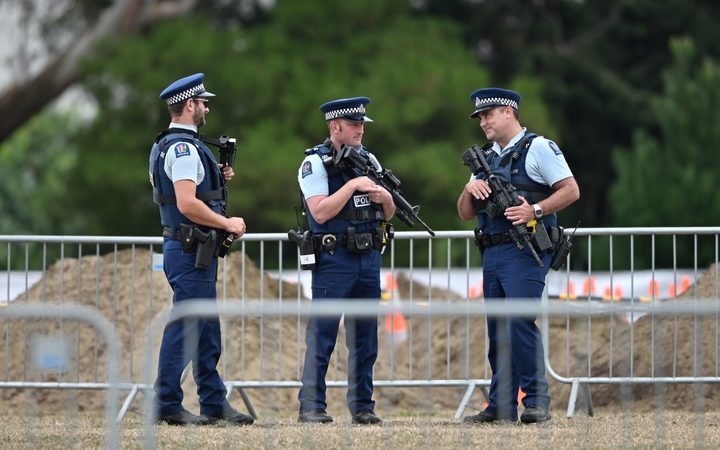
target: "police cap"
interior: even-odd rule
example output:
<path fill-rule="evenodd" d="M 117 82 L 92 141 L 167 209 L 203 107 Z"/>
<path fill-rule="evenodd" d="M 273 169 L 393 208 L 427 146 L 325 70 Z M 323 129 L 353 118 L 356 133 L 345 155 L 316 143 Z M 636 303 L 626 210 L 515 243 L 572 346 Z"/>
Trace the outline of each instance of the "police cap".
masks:
<path fill-rule="evenodd" d="M 160 93 L 160 98 L 166 101 L 168 105 L 171 105 L 185 101 L 191 98 L 200 97 L 214 97 L 215 95 L 205 90 L 203 82 L 204 80 L 204 73 L 198 73 L 179 79 L 171 84 Z"/>
<path fill-rule="evenodd" d="M 355 97 L 353 98 L 347 98 L 330 101 L 320 106 L 320 111 L 324 113 L 326 121 L 341 118 L 351 121 L 362 122 L 374 122 L 366 114 L 365 107 L 372 101 L 367 97 Z"/>
<path fill-rule="evenodd" d="M 493 88 L 482 88 L 475 91 L 469 96 L 474 105 L 475 110 L 470 116 L 470 118 L 475 118 L 481 112 L 495 107 L 508 106 L 518 110 L 521 99 L 520 94 L 514 91 L 505 89 L 492 87 Z"/>

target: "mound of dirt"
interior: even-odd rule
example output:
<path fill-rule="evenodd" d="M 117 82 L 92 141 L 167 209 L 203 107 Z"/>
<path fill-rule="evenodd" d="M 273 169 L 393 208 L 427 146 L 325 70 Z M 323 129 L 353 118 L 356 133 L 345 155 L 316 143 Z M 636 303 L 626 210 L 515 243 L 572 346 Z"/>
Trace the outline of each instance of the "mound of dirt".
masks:
<path fill-rule="evenodd" d="M 642 317 L 632 325 L 621 317 L 582 319 L 553 318 L 548 326 L 552 368 L 562 376 L 654 376 L 716 375 L 717 320 L 682 315 L 674 318 Z M 12 303 L 52 304 L 54 298 L 95 308 L 113 324 L 121 342 L 121 381 L 144 383 L 147 334 L 154 335 L 152 362 L 156 365 L 159 341 L 172 294 L 162 271 L 152 271 L 152 253 L 147 250 L 129 249 L 96 257 L 66 258 L 53 265 L 36 285 Z M 412 380 L 490 378 L 486 356 L 486 326 L 483 318 L 408 318 L 407 341 L 397 346 L 403 336 L 389 334 L 381 317 L 380 350 L 375 370 L 375 380 Z M 104 344 L 88 326 L 66 321 L 43 320 L 5 323 L 7 346 L 0 346 L 0 361 L 4 362 L 6 380 L 96 382 L 105 381 Z M 303 364 L 305 320 L 300 318 L 247 317 L 223 319 L 224 351 L 220 366 L 224 380 L 261 380 L 276 381 L 299 380 Z M 303 287 L 264 275 L 240 252 L 232 252 L 221 262 L 217 290 L 230 299 L 265 299 L 297 302 Z M 622 404 L 632 397 L 635 408 L 650 409 L 659 398 L 665 408 L 690 409 L 698 394 L 698 386 L 672 384 L 658 388 L 648 384 L 625 388 L 608 385 L 591 386 L 595 406 Z M 379 410 L 418 412 L 441 408 L 456 409 L 466 388 L 376 388 Z M 66 410 L 70 397 L 78 410 L 103 410 L 103 393 L 94 391 L 74 392 L 72 396 L 53 390 L 37 391 L 6 389 L 0 391 L 0 404 L 4 408 L 22 408 L 32 399 L 46 412 Z M 39 371 L 33 368 L 29 349 L 34 335 L 63 335 L 71 344 L 73 359 L 65 371 Z M 254 389 L 247 391 L 259 413 L 295 414 L 297 410 L 297 389 Z M 431 299 L 435 302 L 460 300 L 453 292 L 428 287 L 399 276 L 397 298 Z M 713 266 L 678 302 L 695 298 L 695 288 L 699 297 L 717 297 L 717 267 Z M 328 380 L 345 380 L 347 352 L 341 331 L 328 374 Z M 570 390 L 568 385 L 550 380 L 554 409 L 565 409 Z M 345 411 L 345 389 L 328 390 L 329 411 Z M 184 383 L 187 409 L 198 411 L 195 383 L 190 375 Z M 707 408 L 718 395 L 707 389 Z M 482 404 L 481 394 L 476 394 L 473 404 Z M 632 362 L 629 351 L 631 342 L 634 350 Z M 137 400 L 132 409 L 141 408 Z"/>

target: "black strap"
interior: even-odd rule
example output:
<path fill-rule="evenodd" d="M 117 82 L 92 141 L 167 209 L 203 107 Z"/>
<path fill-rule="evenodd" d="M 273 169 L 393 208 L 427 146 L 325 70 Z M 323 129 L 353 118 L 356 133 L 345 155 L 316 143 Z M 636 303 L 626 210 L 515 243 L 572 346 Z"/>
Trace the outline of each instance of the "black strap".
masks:
<path fill-rule="evenodd" d="M 222 200 L 224 197 L 224 190 L 220 189 L 214 189 L 216 190 L 205 191 L 196 193 L 196 198 L 204 202 L 215 200 Z M 153 190 L 153 199 L 155 203 L 168 204 L 176 204 L 176 195 L 168 195 L 160 194 L 157 190 Z"/>
<path fill-rule="evenodd" d="M 382 211 L 378 209 L 370 208 L 365 209 L 347 210 L 342 211 L 335 216 L 335 218 L 347 220 L 352 221 L 371 221 L 382 220 L 384 219 L 384 215 Z"/>
<path fill-rule="evenodd" d="M 555 191 L 549 186 L 543 185 L 542 187 L 523 184 L 512 184 L 517 190 L 522 191 L 532 192 L 544 194 L 549 195 Z"/>
<path fill-rule="evenodd" d="M 168 238 L 177 240 L 181 240 L 179 234 L 180 228 L 165 227 L 164 226 L 162 236 Z"/>
<path fill-rule="evenodd" d="M 490 234 L 482 234 L 481 236 L 482 244 L 485 248 L 506 243 L 512 242 L 509 232 L 504 233 Z"/>

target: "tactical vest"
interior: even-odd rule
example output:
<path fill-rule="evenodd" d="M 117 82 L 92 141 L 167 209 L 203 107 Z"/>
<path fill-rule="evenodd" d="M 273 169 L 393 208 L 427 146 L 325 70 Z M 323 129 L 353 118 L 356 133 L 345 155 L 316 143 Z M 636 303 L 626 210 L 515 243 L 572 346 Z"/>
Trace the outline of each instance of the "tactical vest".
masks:
<path fill-rule="evenodd" d="M 307 214 L 311 232 L 315 234 L 324 234 L 328 233 L 341 234 L 347 232 L 348 227 L 355 227 L 357 233 L 365 233 L 370 232 L 379 227 L 383 216 L 382 206 L 369 201 L 367 193 L 355 191 L 343 208 L 336 216 L 319 225 L 312 216 L 301 192 L 303 206 Z M 328 175 L 328 196 L 333 194 L 352 178 L 338 170 L 333 161 L 333 152 L 330 143 L 327 139 L 324 143 L 305 151 L 305 155 L 319 154 Z M 363 146 L 361 153 L 368 152 Z"/>
<path fill-rule="evenodd" d="M 505 183 L 510 182 L 517 190 L 517 194 L 523 196 L 531 205 L 549 197 L 552 192 L 551 187 L 538 183 L 530 178 L 526 170 L 526 160 L 528 151 L 533 140 L 538 135 L 527 131 L 524 136 L 510 149 L 501 156 L 491 149 L 491 144 L 482 149 L 492 172 Z M 484 208 L 476 209 L 478 227 L 485 233 L 489 234 L 504 233 L 512 227 L 512 223 L 501 214 L 493 218 L 488 217 Z M 541 220 L 547 227 L 554 226 L 558 223 L 556 214 L 546 214 Z M 482 172 L 475 179 L 487 179 Z"/>
<path fill-rule="evenodd" d="M 171 128 L 161 133 L 156 140 L 152 148 L 149 161 L 149 170 L 152 175 L 153 193 L 153 201 L 159 205 L 162 226 L 178 228 L 181 223 L 189 224 L 193 222 L 182 214 L 178 208 L 173 183 L 164 170 L 165 158 L 170 147 L 177 142 L 187 142 L 192 144 L 197 148 L 205 174 L 203 181 L 196 187 L 196 197 L 202 201 L 211 209 L 220 214 L 224 214 L 226 205 L 226 194 L 223 177 L 212 152 L 199 138 L 197 134 L 191 131 L 178 128 Z"/>

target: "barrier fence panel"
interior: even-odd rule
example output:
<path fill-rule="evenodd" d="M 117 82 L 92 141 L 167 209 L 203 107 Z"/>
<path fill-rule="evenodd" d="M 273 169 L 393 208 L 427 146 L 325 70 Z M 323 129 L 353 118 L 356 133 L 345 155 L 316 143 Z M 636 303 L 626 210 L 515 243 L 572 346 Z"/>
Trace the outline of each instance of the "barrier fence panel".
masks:
<path fill-rule="evenodd" d="M 7 335 L 17 336 L 21 332 L 28 340 L 6 341 L 0 356 L 5 362 L 4 386 L 2 393 L 4 414 L 3 429 L 12 436 L 13 441 L 4 441 L 3 447 L 23 443 L 28 447 L 45 448 L 49 446 L 76 447 L 80 441 L 77 436 L 85 436 L 85 428 L 90 427 L 105 429 L 105 435 L 94 436 L 98 440 L 84 441 L 86 445 L 116 449 L 121 446 L 116 419 L 120 353 L 117 336 L 109 323 L 96 310 L 79 306 L 15 305 L 10 308 L 0 308 L 0 320 Z M 94 369 L 103 382 L 81 382 L 78 368 L 91 360 L 99 361 L 101 366 Z M 41 430 L 47 423 L 44 417 L 60 412 L 63 418 L 57 431 L 44 434 Z M 87 398 L 77 398 L 78 390 L 104 391 L 99 404 L 89 404 Z M 98 425 L 92 416 L 81 414 L 88 409 L 98 409 L 104 411 L 105 422 Z M 62 395 L 50 395 L 48 390 L 61 391 Z M 10 360 L 19 360 L 22 364 L 8 365 Z"/>
<path fill-rule="evenodd" d="M 608 317 L 555 316 L 543 322 L 548 375 L 561 383 L 553 392 L 554 406 L 567 403 L 570 416 L 582 391 L 592 413 L 589 384 L 603 386 L 656 383 L 715 383 L 718 379 L 718 318 L 688 316 L 683 304 L 676 318 L 662 318 L 623 311 L 625 305 L 664 304 L 717 296 L 718 228 L 628 228 L 578 229 L 574 234 L 575 248 L 563 270 L 548 275 L 546 297 L 567 307 L 607 305 Z M 172 296 L 162 269 L 162 238 L 63 236 L 0 236 L 5 273 L 0 273 L 0 294 L 14 305 L 48 304 L 83 305 L 96 309 L 117 331 L 123 359 L 118 375 L 127 394 L 118 418 L 129 410 L 137 393 L 151 389 L 143 370 L 145 337 L 161 333 Z M 482 409 L 482 402 L 471 403 L 475 389 L 489 386 L 485 321 L 482 317 L 407 317 L 397 311 L 380 318 L 380 349 L 374 377 L 387 405 L 399 404 L 407 396 L 437 395 L 439 403 L 459 402 L 455 417 L 463 416 L 466 407 Z M 440 231 L 433 240 L 424 232 L 399 232 L 384 258 L 381 280 L 386 304 L 414 307 L 432 307 L 461 302 L 470 307 L 482 303 L 482 262 L 470 231 Z M 251 412 L 255 408 L 246 390 L 252 388 L 298 388 L 304 359 L 304 317 L 258 315 L 252 320 L 240 315 L 222 318 L 224 351 L 220 367 L 231 393 L 237 389 Z M 297 249 L 283 232 L 245 235 L 219 264 L 218 303 L 222 305 L 230 300 L 272 302 L 298 306 L 309 303 L 311 272 L 298 270 Z M 347 386 L 344 371 L 347 355 L 341 335 L 332 358 L 327 380 L 330 387 Z M 74 368 L 75 383 L 101 383 L 99 357 L 92 353 L 88 364 Z M 25 372 L 9 376 L 15 361 L 4 360 L 0 388 L 27 381 Z M 411 394 L 383 387 L 434 387 Z M 596 406 L 613 397 L 593 387 Z M 19 339 L 2 329 L 6 343 Z M 29 346 L 29 336 L 23 331 L 18 337 Z M 462 390 L 460 400 L 446 390 Z M 703 292 L 707 278 L 715 282 Z M 292 402 L 290 391 L 280 399 Z M 660 352 L 670 360 L 658 361 Z"/>
<path fill-rule="evenodd" d="M 687 415 L 666 408 L 671 398 L 662 394 L 672 381 L 657 379 L 655 392 L 647 394 L 626 390 L 617 407 L 596 420 L 605 425 L 596 429 L 588 420 L 567 421 L 555 420 L 543 426 L 504 424 L 489 426 L 467 424 L 460 428 L 450 420 L 438 420 L 438 416 L 447 415 L 447 408 L 443 408 L 437 398 L 416 404 L 412 410 L 398 411 L 395 405 L 378 402 L 375 409 L 385 420 L 383 427 L 370 432 L 351 426 L 342 401 L 328 400 L 328 412 L 335 416 L 335 424 L 319 426 L 297 423 L 297 402 L 278 395 L 284 390 L 262 389 L 264 395 L 275 396 L 277 403 L 263 403 L 263 414 L 258 417 L 259 427 L 252 426 L 242 431 L 242 441 L 245 446 L 322 448 L 336 446 L 340 443 L 353 446 L 385 446 L 393 448 L 461 448 L 484 445 L 522 445 L 532 441 L 534 446 L 569 447 L 685 446 L 712 447 L 720 443 L 720 432 L 711 426 L 718 416 L 704 399 L 704 392 L 696 390 L 687 397 L 690 402 Z M 430 304 L 392 304 L 367 301 L 350 302 L 341 299 L 310 304 L 275 301 L 229 301 L 216 305 L 207 301 L 186 302 L 171 311 L 167 320 L 185 320 L 194 318 L 223 317 L 227 320 L 242 316 L 248 323 L 257 322 L 264 316 L 269 324 L 279 318 L 307 320 L 310 316 L 379 317 L 401 314 L 410 320 L 431 320 L 442 323 L 456 318 L 484 320 L 488 317 L 507 320 L 519 317 L 542 316 L 550 320 L 567 317 L 571 319 L 604 318 L 613 313 L 652 315 L 656 317 L 672 317 L 684 313 L 694 314 L 697 318 L 713 318 L 720 313 L 720 306 L 715 299 L 699 299 L 684 310 L 672 305 L 658 303 L 613 305 L 606 303 L 585 304 L 535 301 L 522 299 L 512 302 L 467 303 L 461 299 Z M 197 434 L 192 431 L 165 433 L 166 428 L 155 426 L 151 419 L 152 401 L 148 396 L 144 404 L 143 447 L 149 449 L 159 446 L 197 446 Z M 237 433 L 212 430 L 203 434 L 216 446 L 237 445 Z M 642 402 L 649 402 L 661 413 L 643 414 Z M 508 353 L 501 353 L 499 359 L 509 358 Z M 460 393 L 455 391 L 452 400 L 456 401 Z M 426 389 L 422 390 L 429 398 L 432 394 Z M 148 351 L 156 345 L 148 342 Z M 718 380 L 702 380 L 710 384 Z M 407 404 L 407 398 L 397 402 Z"/>
<path fill-rule="evenodd" d="M 555 284 L 563 286 L 560 298 L 589 309 L 598 302 L 610 306 L 607 316 L 566 317 L 543 321 L 545 345 L 549 350 L 546 357 L 547 369 L 553 378 L 571 386 L 567 404 L 567 417 L 573 416 L 580 394 L 588 413 L 592 414 L 594 406 L 616 404 L 629 389 L 639 395 L 663 388 L 670 407 L 688 409 L 683 393 L 691 389 L 707 389 L 707 384 L 720 382 L 720 318 L 717 314 L 701 316 L 693 314 L 694 305 L 702 298 L 720 302 L 718 270 L 718 236 L 720 229 L 716 228 L 615 228 L 578 230 L 575 241 L 585 251 L 587 272 L 582 276 L 567 269 L 555 275 Z M 674 313 L 660 317 L 651 313 L 630 313 L 619 307 L 625 305 L 662 305 L 670 307 Z M 583 291 L 571 296 L 573 284 Z M 691 264 L 679 270 L 678 260 Z"/>

